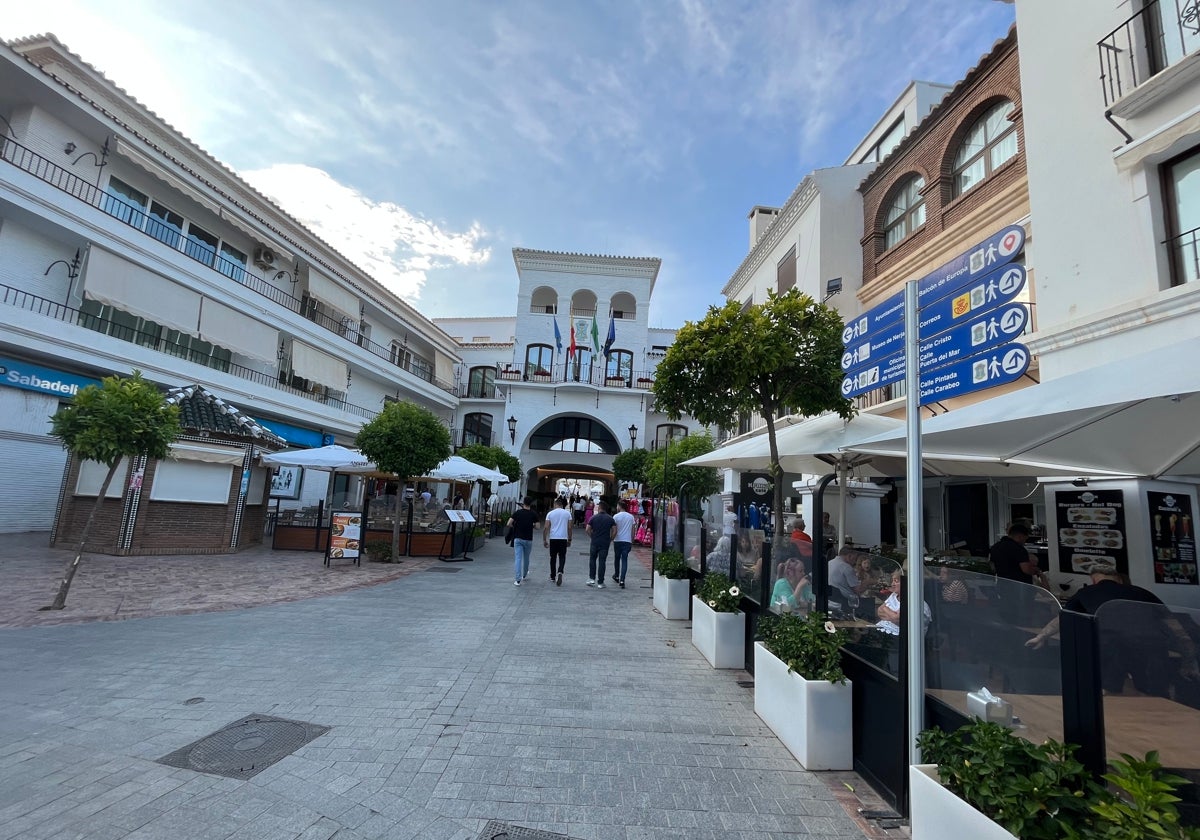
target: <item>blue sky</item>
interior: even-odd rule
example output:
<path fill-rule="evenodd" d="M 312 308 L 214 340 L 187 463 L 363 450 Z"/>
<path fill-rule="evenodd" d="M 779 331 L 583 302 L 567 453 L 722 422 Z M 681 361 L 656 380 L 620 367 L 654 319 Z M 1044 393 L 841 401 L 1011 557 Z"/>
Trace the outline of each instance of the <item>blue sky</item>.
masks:
<path fill-rule="evenodd" d="M 650 313 L 651 325 L 672 327 L 702 317 L 747 252 L 749 208 L 782 203 L 809 170 L 840 164 L 912 78 L 953 84 L 965 74 L 1013 22 L 1013 6 L 993 0 L 610 0 L 448 0 L 439 3 L 410 0 L 181 0 L 168 4 L 125 0 L 7 4 L 0 25 L 4 40 L 48 31 L 202 147 L 227 164 L 429 317 L 513 314 L 517 287 L 512 247 L 662 258 L 663 264 Z"/>

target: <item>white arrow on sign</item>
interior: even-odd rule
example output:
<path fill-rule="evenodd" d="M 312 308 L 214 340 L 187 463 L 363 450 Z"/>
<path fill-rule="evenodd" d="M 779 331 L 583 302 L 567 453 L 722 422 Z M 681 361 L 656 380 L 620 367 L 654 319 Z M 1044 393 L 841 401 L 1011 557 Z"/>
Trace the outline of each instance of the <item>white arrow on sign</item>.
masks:
<path fill-rule="evenodd" d="M 1010 348 L 1005 354 L 1003 358 L 1002 365 L 1003 370 L 1009 374 L 1017 373 L 1025 368 L 1028 362 L 1027 350 L 1022 346 Z"/>
<path fill-rule="evenodd" d="M 1022 308 L 1010 308 L 1003 313 L 1000 322 L 1000 330 L 1006 334 L 1010 335 L 1020 331 L 1024 328 L 1026 320 Z"/>
<path fill-rule="evenodd" d="M 998 283 L 999 291 L 1005 295 L 1013 294 L 1019 286 L 1021 282 L 1020 272 L 1014 267 L 1004 272 Z"/>

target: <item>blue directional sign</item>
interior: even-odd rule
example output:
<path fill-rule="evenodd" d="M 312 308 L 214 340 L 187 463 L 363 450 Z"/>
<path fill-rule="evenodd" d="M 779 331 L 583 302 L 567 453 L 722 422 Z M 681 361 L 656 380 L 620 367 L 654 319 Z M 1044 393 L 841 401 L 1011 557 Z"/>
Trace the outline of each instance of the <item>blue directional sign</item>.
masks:
<path fill-rule="evenodd" d="M 953 329 L 921 342 L 919 349 L 919 368 L 921 375 L 1012 341 L 1022 333 L 1028 322 L 1028 309 L 1022 304 L 1012 304 L 1002 309 L 990 311 Z M 848 372 L 842 383 L 841 390 L 844 397 L 850 398 L 901 379 L 905 376 L 905 353 L 902 351 L 880 359 L 871 366 Z"/>
<path fill-rule="evenodd" d="M 1023 376 L 1029 366 L 1030 354 L 1026 347 L 1019 343 L 1013 343 L 978 355 L 952 365 L 925 374 L 920 377 L 919 405 L 924 405 L 1013 382 Z"/>
<path fill-rule="evenodd" d="M 843 331 L 843 344 L 848 345 L 865 338 L 878 331 L 897 325 L 902 329 L 904 308 L 903 291 L 892 296 L 846 325 Z"/>
<path fill-rule="evenodd" d="M 904 323 L 898 323 L 886 330 L 882 330 L 870 335 L 854 347 L 847 346 L 842 358 L 842 369 L 848 373 L 883 359 L 904 348 Z"/>
<path fill-rule="evenodd" d="M 1027 275 L 1024 267 L 1011 265 L 982 278 L 976 283 L 952 295 L 921 308 L 919 316 L 919 337 L 923 340 L 955 327 L 969 319 L 1002 306 L 1011 301 L 1024 289 Z"/>

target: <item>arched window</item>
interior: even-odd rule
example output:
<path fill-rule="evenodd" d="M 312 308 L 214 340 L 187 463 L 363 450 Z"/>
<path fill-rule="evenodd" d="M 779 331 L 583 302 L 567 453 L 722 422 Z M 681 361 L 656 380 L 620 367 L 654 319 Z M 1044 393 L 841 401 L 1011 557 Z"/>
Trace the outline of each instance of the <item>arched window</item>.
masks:
<path fill-rule="evenodd" d="M 470 370 L 469 374 L 467 398 L 490 398 L 494 396 L 495 368 L 491 366 L 475 367 Z"/>
<path fill-rule="evenodd" d="M 465 446 L 474 443 L 478 443 L 487 446 L 492 446 L 492 415 L 484 413 L 470 413 L 464 416 L 462 440 L 462 445 Z"/>
<path fill-rule="evenodd" d="M 656 450 L 666 448 L 675 441 L 687 436 L 687 427 L 676 424 L 660 424 L 657 428 L 654 446 Z"/>
<path fill-rule="evenodd" d="M 976 121 L 967 132 L 955 155 L 953 174 L 954 195 L 964 194 L 993 173 L 992 172 L 1018 153 L 1016 125 L 1009 118 L 1014 106 L 1012 102 L 1006 100 L 995 105 Z"/>
<path fill-rule="evenodd" d="M 627 292 L 618 292 L 612 296 L 609 303 L 611 316 L 617 320 L 635 320 L 637 316 L 636 306 L 636 301 L 633 295 Z"/>
<path fill-rule="evenodd" d="M 536 374 L 550 374 L 553 362 L 553 348 L 549 345 L 536 344 L 527 346 L 524 374 L 529 375 Z"/>
<path fill-rule="evenodd" d="M 918 175 L 907 179 L 894 193 L 885 218 L 885 249 L 891 248 L 906 238 L 924 224 L 926 216 L 924 197 L 921 193 L 925 185 L 924 178 Z"/>
<path fill-rule="evenodd" d="M 627 386 L 632 387 L 633 357 L 631 351 L 619 350 L 612 350 L 606 363 L 605 378 L 619 377 L 625 380 Z"/>
<path fill-rule="evenodd" d="M 531 297 L 531 305 L 530 312 L 538 314 L 556 314 L 558 309 L 557 305 L 558 299 L 557 293 L 553 288 L 545 287 L 539 287 L 532 292 Z"/>
<path fill-rule="evenodd" d="M 603 424 L 588 417 L 578 416 L 565 416 L 548 421 L 539 426 L 530 437 L 528 445 L 531 450 L 541 450 L 616 455 L 621 451 L 621 447 L 609 431 Z"/>

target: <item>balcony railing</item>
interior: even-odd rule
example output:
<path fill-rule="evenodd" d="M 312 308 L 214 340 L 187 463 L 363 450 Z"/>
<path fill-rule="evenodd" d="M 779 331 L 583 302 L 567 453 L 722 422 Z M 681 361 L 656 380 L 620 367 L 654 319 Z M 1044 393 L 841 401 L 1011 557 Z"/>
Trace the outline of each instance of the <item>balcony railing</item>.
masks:
<path fill-rule="evenodd" d="M 1161 71 L 1177 63 L 1200 48 L 1200 0 L 1150 0 L 1136 13 L 1098 42 L 1101 82 L 1107 107 Z"/>
<path fill-rule="evenodd" d="M 267 373 L 242 366 L 227 360 L 198 353 L 190 345 L 171 341 L 164 337 L 168 330 L 143 331 L 4 285 L 0 285 L 0 305 L 11 306 L 59 321 L 103 333 L 117 339 L 209 367 L 257 384 L 328 405 L 369 420 L 375 417 L 378 412 L 346 402 L 325 388 L 315 391 L 295 387 L 281 380 L 285 378 L 281 373 Z"/>
<path fill-rule="evenodd" d="M 582 384 L 600 387 L 649 390 L 654 386 L 653 371 L 623 371 L 613 375 L 608 374 L 601 361 L 594 364 L 575 364 L 569 363 L 554 365 L 548 368 L 531 366 L 498 366 L 495 384 L 500 385 L 507 381 L 552 384 Z"/>
<path fill-rule="evenodd" d="M 1185 283 L 1194 282 L 1200 279 L 1200 228 L 1196 228 L 1166 241 L 1166 245 L 1171 258 L 1172 280 L 1172 285 L 1181 285 Z"/>
<path fill-rule="evenodd" d="M 242 286 L 303 317 L 371 354 L 451 394 L 455 393 L 455 385 L 437 379 L 425 368 L 411 361 L 398 360 L 390 347 L 374 343 L 362 334 L 360 324 L 347 317 L 333 317 L 321 311 L 311 298 L 295 296 L 247 270 L 242 264 L 230 260 L 199 243 L 188 241 L 179 252 Z M 173 227 L 112 195 L 9 138 L 0 137 L 0 158 L 35 177 L 141 232 L 145 236 L 165 243 L 178 250 L 183 235 Z"/>

